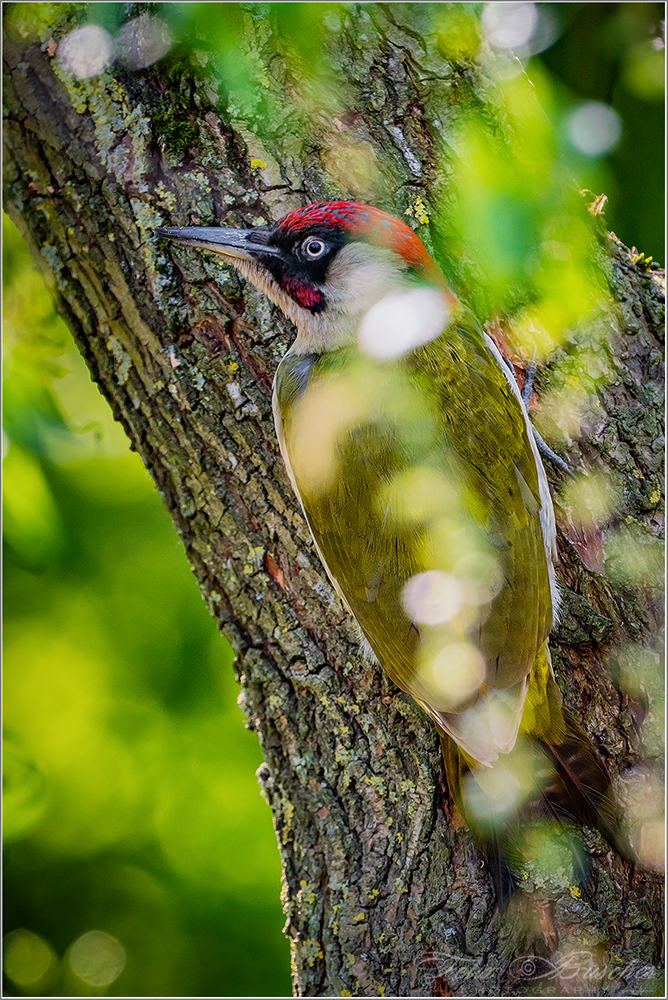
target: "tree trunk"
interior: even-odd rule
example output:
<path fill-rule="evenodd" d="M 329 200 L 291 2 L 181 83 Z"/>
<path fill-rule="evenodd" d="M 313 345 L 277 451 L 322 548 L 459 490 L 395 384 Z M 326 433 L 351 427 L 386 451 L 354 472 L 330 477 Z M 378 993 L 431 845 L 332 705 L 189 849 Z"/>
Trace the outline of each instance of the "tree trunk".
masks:
<path fill-rule="evenodd" d="M 363 193 L 368 161 L 361 159 L 357 191 L 337 185 L 337 163 L 363 149 L 391 175 L 382 207 L 399 215 L 442 180 L 435 171 L 434 132 L 452 104 L 481 86 L 472 67 L 453 68 L 420 38 L 424 5 L 351 5 L 332 44 L 349 80 L 348 113 L 320 122 L 320 135 L 309 135 L 285 119 L 274 134 L 255 135 L 216 99 L 196 56 L 171 57 L 146 70 L 113 67 L 84 80 L 64 69 L 58 46 L 80 15 L 66 4 L 38 41 L 11 27 L 5 39 L 5 204 L 27 241 L 94 378 L 151 474 L 180 535 L 210 611 L 235 649 L 241 702 L 265 754 L 259 777 L 272 811 L 283 867 L 283 895 L 296 995 L 518 995 L 531 991 L 653 996 L 663 928 L 660 876 L 623 864 L 595 834 L 587 834 L 594 861 L 588 885 L 519 893 L 505 914 L 496 913 L 492 885 L 470 836 L 448 802 L 436 733 L 419 708 L 358 653 L 354 629 L 322 569 L 278 453 L 271 412 L 271 381 L 278 361 L 291 341 L 291 326 L 263 296 L 209 257 L 175 248 L 170 258 L 151 234 L 155 225 L 209 224 L 250 225 L 311 201 Z M 614 237 L 601 237 L 619 310 L 609 377 L 567 458 L 578 469 L 597 468 L 625 482 L 625 508 L 601 527 L 574 528 L 567 508 L 558 504 L 561 577 L 567 610 L 552 640 L 555 668 L 566 703 L 585 724 L 623 789 L 642 781 L 644 752 L 636 735 L 643 698 L 620 693 L 614 682 L 640 649 L 653 649 L 661 605 L 656 590 L 617 579 L 601 559 L 608 536 L 623 520 L 649 555 L 661 525 L 660 351 L 663 326 L 659 272 L 645 270 Z M 293 94 L 289 62 L 274 22 L 256 12 L 246 17 L 246 57 L 264 58 L 270 92 Z"/>

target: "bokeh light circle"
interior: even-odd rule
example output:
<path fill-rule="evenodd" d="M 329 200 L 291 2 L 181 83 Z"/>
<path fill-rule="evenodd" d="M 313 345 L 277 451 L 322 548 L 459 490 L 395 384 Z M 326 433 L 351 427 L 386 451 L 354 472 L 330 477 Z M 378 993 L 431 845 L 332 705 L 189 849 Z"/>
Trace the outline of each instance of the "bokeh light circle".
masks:
<path fill-rule="evenodd" d="M 119 31 L 115 39 L 115 51 L 118 59 L 133 70 L 145 68 L 162 58 L 169 50 L 172 44 L 171 35 L 165 23 L 159 18 L 147 14 L 143 14 L 129 22 Z"/>
<path fill-rule="evenodd" d="M 482 25 L 486 38 L 495 48 L 508 49 L 513 49 L 524 46 L 529 42 L 535 32 L 538 25 L 539 18 L 537 6 L 532 2 L 497 2 L 487 4 L 482 15 Z"/>
<path fill-rule="evenodd" d="M 41 980 L 56 966 L 58 959 L 53 948 L 38 935 L 31 931 L 23 928 L 11 932 L 5 936 L 3 943 L 4 957 L 3 961 L 5 973 L 10 980 L 23 990 L 35 985 Z"/>
<path fill-rule="evenodd" d="M 568 136 L 571 143 L 581 152 L 588 156 L 596 157 L 605 155 L 615 149 L 621 139 L 623 128 L 621 119 L 615 110 L 604 102 L 591 101 L 583 104 L 574 111 L 568 120 Z"/>
<path fill-rule="evenodd" d="M 435 570 L 430 570 L 416 575 L 409 579 L 402 592 L 402 602 L 407 612 L 416 623 L 433 625 L 449 621 L 461 610 L 466 600 L 462 581 L 451 575 Z"/>
<path fill-rule="evenodd" d="M 111 35 L 101 27 L 96 25 L 87 25 L 73 30 L 63 39 L 58 48 L 58 54 L 61 61 L 69 71 L 80 78 L 89 78 L 100 74 L 112 60 L 113 42 Z"/>
<path fill-rule="evenodd" d="M 91 986 L 98 987 L 107 986 L 116 980 L 124 969 L 126 959 L 125 950 L 116 938 L 101 930 L 92 930 L 79 937 L 72 946 L 69 958 L 72 969 L 77 976 Z"/>

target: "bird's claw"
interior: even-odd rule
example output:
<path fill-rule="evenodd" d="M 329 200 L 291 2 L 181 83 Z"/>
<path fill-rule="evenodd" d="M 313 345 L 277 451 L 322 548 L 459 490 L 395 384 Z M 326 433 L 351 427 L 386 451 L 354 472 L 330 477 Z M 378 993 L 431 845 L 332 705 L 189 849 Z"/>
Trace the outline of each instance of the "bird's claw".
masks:
<path fill-rule="evenodd" d="M 571 478 L 574 478 L 574 474 L 567 463 L 549 447 L 533 424 L 531 424 L 534 436 L 539 452 L 544 456 L 555 466 Z"/>
<path fill-rule="evenodd" d="M 533 357 L 526 369 L 524 377 L 524 382 L 521 391 L 522 400 L 527 409 L 530 401 L 533 390 L 533 384 L 537 368 L 536 359 L 536 349 L 534 349 Z"/>

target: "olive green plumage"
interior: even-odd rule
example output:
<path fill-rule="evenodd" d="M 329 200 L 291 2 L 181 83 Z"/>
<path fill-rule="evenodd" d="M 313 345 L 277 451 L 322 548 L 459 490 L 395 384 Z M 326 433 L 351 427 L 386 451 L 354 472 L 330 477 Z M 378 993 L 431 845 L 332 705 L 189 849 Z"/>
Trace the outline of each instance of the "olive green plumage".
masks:
<path fill-rule="evenodd" d="M 516 695 L 522 718 L 519 735 L 556 748 L 548 751 L 542 788 L 538 782 L 532 801 L 541 803 L 543 815 L 596 825 L 619 850 L 623 849 L 606 771 L 575 721 L 565 710 L 551 668 L 547 639 L 553 619 L 548 552 L 541 517 L 538 463 L 521 403 L 473 317 L 464 311 L 439 338 L 393 362 L 369 362 L 353 347 L 308 357 L 289 353 L 279 365 L 275 385 L 286 455 L 312 534 L 329 573 L 382 666 L 398 686 L 415 697 L 437 723 L 450 793 L 477 836 L 492 868 L 500 901 L 506 899 L 513 880 L 507 865 L 513 855 L 519 815 L 492 832 L 469 817 L 463 795 L 464 777 L 481 764 L 457 739 L 457 720 L 476 696 L 447 712 L 433 709 L 419 672 L 420 627 L 408 614 L 401 594 L 408 580 L 438 564 L 430 538 L 429 515 L 404 519 L 393 510 L 392 486 L 414 468 L 429 468 L 458 483 L 464 517 L 492 547 L 499 563 L 503 583 L 470 632 L 485 662 L 485 678 L 480 690 L 497 689 Z M 329 468 L 320 477 L 312 478 L 312 458 L 316 450 L 329 452 Z M 327 387 L 334 387 L 335 430 L 328 426 Z M 366 398 L 354 413 L 340 417 L 347 398 Z M 304 452 L 303 441 L 310 434 L 310 449 Z"/>
<path fill-rule="evenodd" d="M 416 653 L 419 631 L 402 606 L 402 589 L 413 575 L 435 567 L 430 558 L 427 520 L 403 522 L 394 517 L 386 501 L 386 488 L 409 469 L 428 467 L 459 483 L 468 520 L 492 543 L 505 581 L 481 621 L 475 641 L 486 663 L 485 683 L 489 688 L 511 689 L 524 683 L 552 626 L 552 606 L 546 551 L 540 519 L 541 503 L 536 465 L 522 408 L 497 360 L 490 353 L 472 318 L 465 315 L 442 336 L 395 362 L 376 365 L 376 372 L 390 371 L 386 391 L 404 392 L 404 405 L 389 413 L 380 398 L 354 424 L 345 426 L 334 447 L 334 468 L 327 485 L 309 483 L 310 468 L 302 469 L 292 458 L 304 429 L 297 416 L 301 404 L 317 386 L 359 366 L 361 385 L 374 366 L 347 347 L 315 358 L 308 369 L 308 388 L 292 374 L 304 359 L 288 354 L 279 367 L 275 383 L 286 447 L 309 525 L 324 561 L 381 664 L 399 687 L 421 700 L 428 698 L 418 676 Z M 532 702 L 540 704 L 549 678 L 540 674 L 541 693 L 532 692 Z M 558 719 L 557 703 L 551 707 Z"/>

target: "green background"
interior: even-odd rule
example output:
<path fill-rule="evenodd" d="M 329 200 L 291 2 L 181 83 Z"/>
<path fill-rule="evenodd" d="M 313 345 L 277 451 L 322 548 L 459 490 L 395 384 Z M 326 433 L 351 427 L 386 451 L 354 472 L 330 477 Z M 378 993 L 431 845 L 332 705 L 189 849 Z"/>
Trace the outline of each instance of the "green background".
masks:
<path fill-rule="evenodd" d="M 263 758 L 255 735 L 245 730 L 232 669 L 232 653 L 207 612 L 170 519 L 148 475 L 93 384 L 66 328 L 55 314 L 25 245 L 11 223 L 4 221 L 5 338 L 16 343 L 5 368 L 6 499 L 5 518 L 5 668 L 4 672 L 5 778 L 5 934 L 16 927 L 30 928 L 62 955 L 82 933 L 99 928 L 121 940 L 128 958 L 125 970 L 109 990 L 114 995 L 290 995 L 289 953 L 281 932 L 280 865 L 269 809 L 260 796 L 255 773 Z M 61 996 L 86 990 L 61 976 L 40 986 Z"/>
<path fill-rule="evenodd" d="M 22 927 L 39 936 L 46 960 L 44 976 L 23 988 L 25 993 L 65 995 L 289 995 L 289 949 L 281 934 L 280 867 L 269 810 L 261 798 L 254 773 L 262 759 L 255 735 L 246 731 L 237 705 L 231 653 L 206 611 L 171 523 L 148 476 L 92 383 L 13 226 L 3 225 L 5 360 L 4 404 L 5 488 L 5 934 Z M 559 36 L 535 61 L 547 69 L 562 103 L 591 98 L 613 104 L 622 118 L 625 130 L 618 148 L 588 171 L 609 198 L 606 221 L 625 242 L 661 259 L 663 251 L 663 107 L 661 93 L 640 65 L 663 9 L 661 4 L 575 4 L 549 4 Z M 90 988 L 72 972 L 67 951 L 82 934 L 98 928 L 119 939 L 126 952 L 125 970 L 106 990 Z M 172 25 L 187 21 L 198 4 L 172 6 Z M 112 20 L 125 5 L 101 5 Z M 6 981 L 6 995 L 17 989 Z"/>

